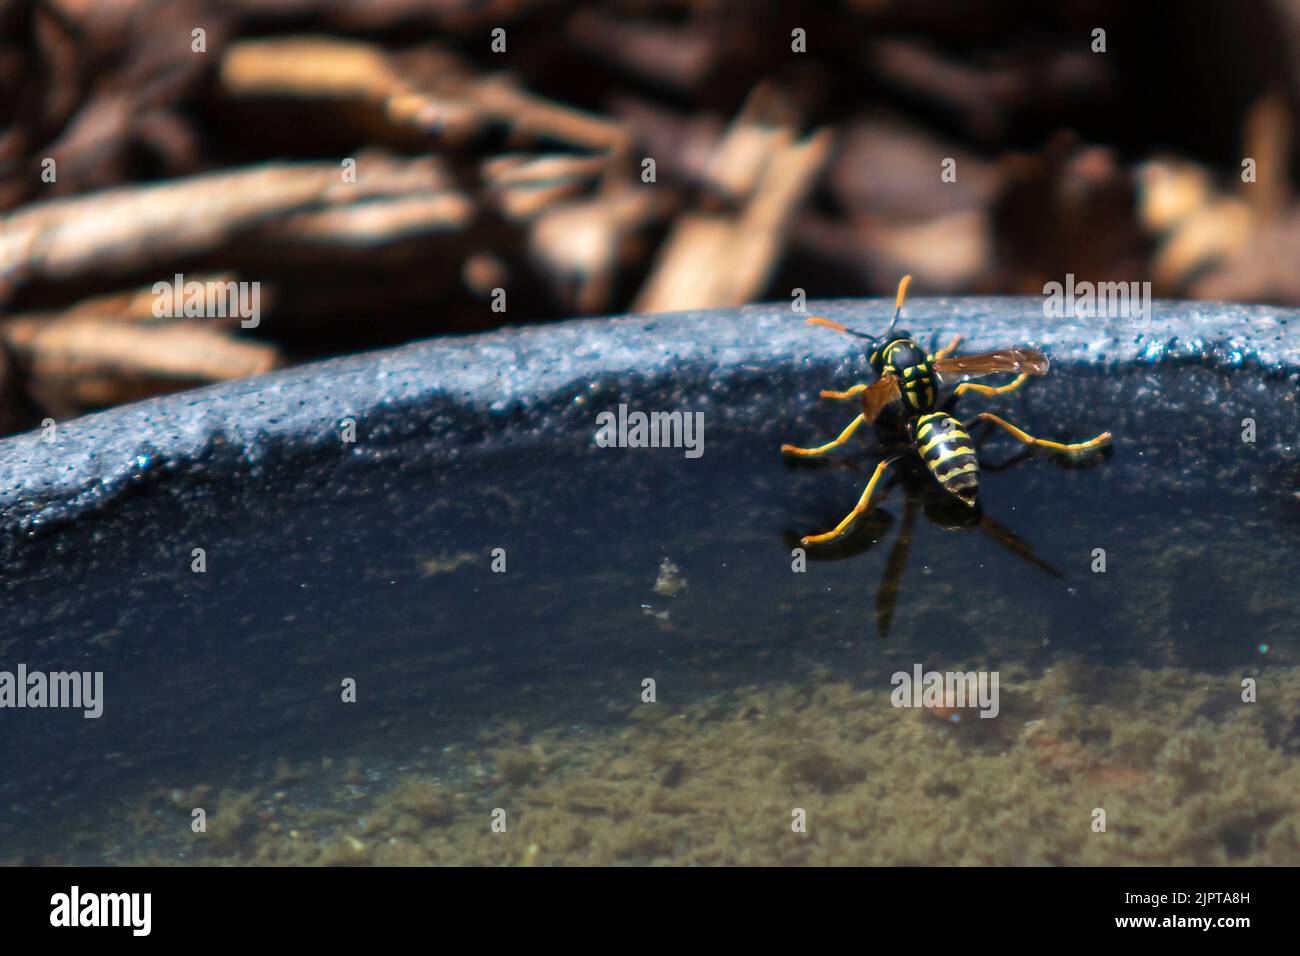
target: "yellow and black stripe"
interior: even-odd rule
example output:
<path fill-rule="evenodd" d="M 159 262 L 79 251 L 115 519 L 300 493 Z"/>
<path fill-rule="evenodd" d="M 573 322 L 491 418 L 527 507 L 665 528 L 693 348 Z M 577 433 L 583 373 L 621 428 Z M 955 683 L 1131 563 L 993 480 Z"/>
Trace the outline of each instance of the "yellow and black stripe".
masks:
<path fill-rule="evenodd" d="M 935 478 L 944 489 L 970 506 L 974 505 L 978 489 L 978 463 L 972 439 L 957 420 L 945 413 L 932 413 L 919 417 L 913 424 L 915 448 Z"/>
<path fill-rule="evenodd" d="M 902 401 L 909 416 L 925 413 L 933 410 L 937 396 L 938 382 L 931 366 L 929 357 L 919 343 L 904 335 L 891 340 L 871 354 L 870 362 L 879 375 L 887 372 L 897 380 Z"/>
<path fill-rule="evenodd" d="M 935 378 L 927 363 L 922 363 L 895 370 L 895 374 L 899 381 L 900 393 L 909 413 L 915 414 L 929 411 L 933 408 L 937 393 Z"/>

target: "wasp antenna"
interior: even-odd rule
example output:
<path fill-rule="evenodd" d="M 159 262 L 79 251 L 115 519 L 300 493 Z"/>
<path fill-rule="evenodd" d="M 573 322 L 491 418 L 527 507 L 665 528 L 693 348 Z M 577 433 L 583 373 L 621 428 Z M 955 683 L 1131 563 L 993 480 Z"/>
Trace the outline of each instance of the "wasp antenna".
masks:
<path fill-rule="evenodd" d="M 840 332 L 847 333 L 850 331 L 846 326 L 823 317 L 817 316 L 813 316 L 806 319 L 806 324 L 811 324 L 826 327 Z"/>
<path fill-rule="evenodd" d="M 895 312 L 885 333 L 886 337 L 891 334 L 901 314 L 901 309 L 905 300 L 908 288 L 912 278 L 910 275 L 906 275 L 901 278 L 897 291 Z"/>
<path fill-rule="evenodd" d="M 825 327 L 852 336 L 874 340 L 874 337 L 867 334 L 850 328 L 840 323 L 818 316 L 813 316 L 806 319 L 806 323 Z"/>

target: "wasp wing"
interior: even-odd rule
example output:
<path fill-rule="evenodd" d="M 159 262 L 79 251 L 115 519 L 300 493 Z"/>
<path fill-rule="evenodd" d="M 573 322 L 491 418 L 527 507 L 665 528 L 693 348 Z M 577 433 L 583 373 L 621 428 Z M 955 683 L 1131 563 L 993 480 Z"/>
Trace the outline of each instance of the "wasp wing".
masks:
<path fill-rule="evenodd" d="M 860 399 L 864 417 L 868 423 L 874 422 L 882 410 L 892 402 L 900 400 L 901 396 L 896 377 L 885 371 L 879 379 L 862 392 Z"/>
<path fill-rule="evenodd" d="M 1021 373 L 1035 375 L 1045 375 L 1049 366 L 1049 361 L 1043 353 L 1031 348 L 1010 348 L 991 352 L 954 356 L 936 360 L 933 364 L 934 371 L 944 378 L 968 378 L 998 373 Z"/>

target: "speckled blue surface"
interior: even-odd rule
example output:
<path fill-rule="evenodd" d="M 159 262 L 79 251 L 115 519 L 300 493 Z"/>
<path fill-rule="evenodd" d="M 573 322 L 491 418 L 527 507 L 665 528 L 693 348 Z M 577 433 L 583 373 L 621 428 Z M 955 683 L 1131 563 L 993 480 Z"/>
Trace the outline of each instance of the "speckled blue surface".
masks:
<path fill-rule="evenodd" d="M 732 377 L 861 361 L 861 343 L 806 324 L 785 304 L 726 310 L 587 320 L 433 341 L 316 364 L 114 409 L 60 425 L 53 444 L 34 432 L 0 441 L 0 530 L 12 535 L 70 519 L 157 473 L 257 467 L 270 447 L 360 454 L 402 438 L 424 435 L 436 453 L 452 457 L 508 428 L 510 442 L 544 440 L 555 432 L 590 425 L 590 414 L 576 414 L 593 382 L 615 383 L 677 380 L 682 402 L 701 387 L 723 396 Z M 909 301 L 903 324 L 918 338 L 964 333 L 964 348 L 975 351 L 1017 344 L 1037 344 L 1057 363 L 1099 366 L 1192 362 L 1223 368 L 1250 364 L 1271 375 L 1295 377 L 1300 366 L 1300 311 L 1272 307 L 1156 301 L 1149 320 L 1047 318 L 1040 298 L 920 299 Z M 892 303 L 881 299 L 810 302 L 807 312 L 827 315 L 876 333 L 885 325 Z M 339 439 L 340 421 L 357 419 L 359 442 L 346 449 Z"/>

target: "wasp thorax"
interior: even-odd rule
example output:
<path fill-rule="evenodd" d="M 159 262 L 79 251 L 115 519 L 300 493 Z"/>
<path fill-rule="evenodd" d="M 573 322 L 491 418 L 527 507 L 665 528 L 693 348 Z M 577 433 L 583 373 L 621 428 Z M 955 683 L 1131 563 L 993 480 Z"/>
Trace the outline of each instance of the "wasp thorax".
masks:
<path fill-rule="evenodd" d="M 902 369 L 926 363 L 927 356 L 923 350 L 916 342 L 900 334 L 884 350 L 887 363 L 897 369 Z"/>

